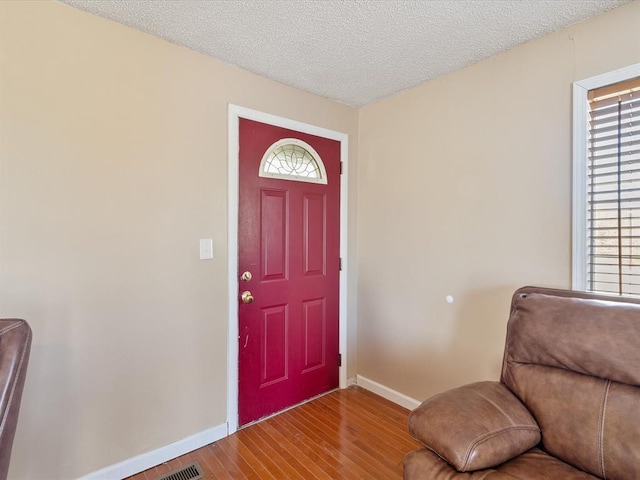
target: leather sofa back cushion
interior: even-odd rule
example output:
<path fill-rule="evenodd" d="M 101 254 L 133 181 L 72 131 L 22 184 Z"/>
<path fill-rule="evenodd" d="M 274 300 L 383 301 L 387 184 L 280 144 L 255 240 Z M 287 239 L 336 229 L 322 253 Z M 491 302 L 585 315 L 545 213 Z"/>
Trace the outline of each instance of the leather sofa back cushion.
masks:
<path fill-rule="evenodd" d="M 516 295 L 513 301 L 511 315 L 508 325 L 503 372 L 511 362 L 545 365 L 634 385 L 640 386 L 640 306 L 636 304 L 578 298 L 569 298 L 533 293 Z"/>
<path fill-rule="evenodd" d="M 543 448 L 551 454 L 580 469 L 602 478 L 613 480 L 640 480 L 640 424 L 640 388 L 551 367 L 521 364 L 511 366 L 508 386 L 529 408 L 541 429 Z"/>
<path fill-rule="evenodd" d="M 640 478 L 640 390 L 640 351 L 636 348 L 640 341 L 640 307 L 635 305 L 533 294 L 515 298 L 509 323 L 502 381 L 527 405 L 542 431 L 542 444 L 545 450 L 572 465 L 599 477 L 611 480 L 636 480 Z"/>

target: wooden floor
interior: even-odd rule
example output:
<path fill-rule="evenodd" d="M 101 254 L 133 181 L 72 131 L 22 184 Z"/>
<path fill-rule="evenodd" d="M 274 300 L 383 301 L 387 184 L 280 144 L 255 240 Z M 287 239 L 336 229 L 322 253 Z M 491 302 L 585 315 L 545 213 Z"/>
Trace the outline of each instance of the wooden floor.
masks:
<path fill-rule="evenodd" d="M 243 429 L 231 436 L 129 478 L 133 480 L 153 480 L 196 460 L 203 469 L 207 479 L 290 479 L 313 480 L 358 479 L 402 479 L 402 460 L 405 454 L 417 448 L 418 444 L 408 436 L 406 424 L 409 411 L 359 387 L 355 386 L 333 392 L 300 406 Z"/>

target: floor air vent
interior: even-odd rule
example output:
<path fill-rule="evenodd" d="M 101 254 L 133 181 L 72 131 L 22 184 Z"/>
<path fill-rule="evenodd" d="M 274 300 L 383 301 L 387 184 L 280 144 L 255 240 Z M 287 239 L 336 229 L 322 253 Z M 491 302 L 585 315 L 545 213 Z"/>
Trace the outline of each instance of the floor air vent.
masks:
<path fill-rule="evenodd" d="M 199 479 L 204 477 L 204 474 L 200 465 L 196 462 L 188 465 L 163 476 L 158 478 L 157 480 L 194 480 Z"/>

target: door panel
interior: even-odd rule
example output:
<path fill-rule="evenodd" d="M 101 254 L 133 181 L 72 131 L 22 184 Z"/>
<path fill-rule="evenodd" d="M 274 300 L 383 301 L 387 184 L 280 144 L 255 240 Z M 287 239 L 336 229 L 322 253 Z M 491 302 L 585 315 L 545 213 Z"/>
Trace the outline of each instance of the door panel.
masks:
<path fill-rule="evenodd" d="M 240 190 L 239 219 L 239 272 L 252 272 L 251 281 L 239 281 L 239 292 L 250 291 L 254 302 L 246 304 L 239 300 L 239 424 L 243 425 L 334 388 L 338 387 L 339 266 L 340 142 L 244 119 L 239 119 L 240 159 L 239 172 Z M 259 176 L 260 161 L 270 146 L 284 138 L 299 139 L 312 147 L 324 162 L 328 184 L 303 182 Z"/>
<path fill-rule="evenodd" d="M 288 375 L 288 341 L 287 334 L 288 330 L 287 305 L 273 306 L 275 307 L 263 308 L 262 313 L 261 350 L 261 370 L 263 373 L 260 384 L 262 388 L 287 379 Z"/>
<path fill-rule="evenodd" d="M 304 250 L 303 254 L 305 259 L 304 270 L 304 275 L 324 275 L 326 262 L 326 208 L 325 195 L 304 195 L 304 207 L 303 211 L 304 219 L 304 233 L 303 246 Z"/>
<path fill-rule="evenodd" d="M 260 210 L 261 214 L 260 232 L 262 247 L 262 280 L 281 280 L 287 278 L 287 269 L 289 249 L 288 244 L 288 225 L 289 213 L 287 191 L 262 190 Z"/>
<path fill-rule="evenodd" d="M 326 318 L 325 299 L 323 298 L 303 302 L 303 311 L 304 333 L 303 343 L 304 347 L 304 357 L 303 374 L 308 372 L 313 369 L 322 368 L 325 364 L 326 344 L 325 346 Z"/>

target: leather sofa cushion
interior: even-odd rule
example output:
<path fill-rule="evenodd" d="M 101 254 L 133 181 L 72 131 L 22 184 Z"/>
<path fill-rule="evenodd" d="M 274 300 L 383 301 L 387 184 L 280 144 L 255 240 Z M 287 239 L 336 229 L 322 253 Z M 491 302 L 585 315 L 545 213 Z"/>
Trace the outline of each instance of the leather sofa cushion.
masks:
<path fill-rule="evenodd" d="M 408 425 L 410 434 L 439 456 L 443 458 L 457 470 L 463 472 L 484 469 L 503 463 L 528 450 L 540 442 L 540 431 L 533 417 L 517 398 L 502 384 L 497 382 L 479 382 L 454 389 L 435 396 L 427 400 L 410 414 Z"/>
<path fill-rule="evenodd" d="M 408 453 L 404 460 L 404 479 L 442 480 L 595 480 L 599 478 L 574 468 L 536 448 L 535 448 L 496 468 L 479 470 L 474 472 L 458 472 L 430 451 L 425 449 Z"/>
<path fill-rule="evenodd" d="M 542 445 L 546 451 L 580 469 L 610 480 L 640 480 L 640 388 L 561 369 L 536 365 L 517 364 L 510 367 L 510 387 L 530 409 L 542 431 Z"/>
<path fill-rule="evenodd" d="M 516 293 L 513 300 L 511 316 L 508 326 L 503 369 L 503 379 L 512 363 L 536 364 L 559 368 L 640 387 L 640 327 L 640 305 L 586 298 L 572 298 L 534 293 Z"/>

